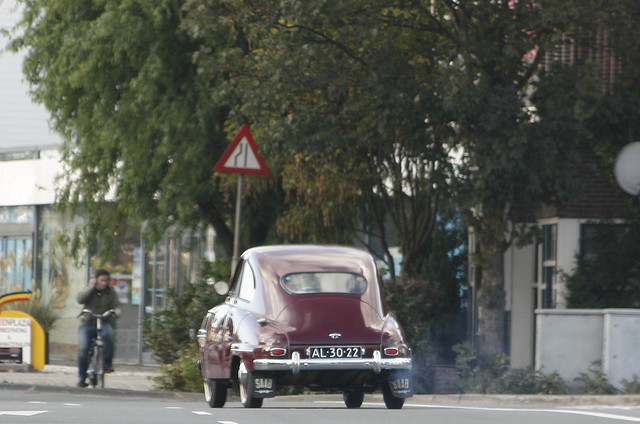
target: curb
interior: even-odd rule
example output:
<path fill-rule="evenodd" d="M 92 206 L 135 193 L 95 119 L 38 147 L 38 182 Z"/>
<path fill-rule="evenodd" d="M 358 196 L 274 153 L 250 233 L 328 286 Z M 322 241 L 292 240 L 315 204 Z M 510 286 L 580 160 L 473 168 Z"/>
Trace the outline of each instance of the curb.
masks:
<path fill-rule="evenodd" d="M 12 390 L 27 393 L 53 393 L 80 394 L 88 396 L 104 397 L 105 396 L 133 398 L 139 399 L 144 398 L 163 399 L 181 401 L 204 401 L 203 395 L 199 393 L 160 391 L 133 390 L 109 388 L 82 388 L 62 386 L 56 386 L 36 384 L 15 384 L 4 384 L 0 385 L 0 391 L 7 391 Z"/>

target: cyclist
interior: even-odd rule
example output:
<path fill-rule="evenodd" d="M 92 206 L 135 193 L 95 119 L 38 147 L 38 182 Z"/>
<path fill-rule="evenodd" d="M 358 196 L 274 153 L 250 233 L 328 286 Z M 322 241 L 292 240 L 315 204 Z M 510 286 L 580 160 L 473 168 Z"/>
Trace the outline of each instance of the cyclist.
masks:
<path fill-rule="evenodd" d="M 106 372 L 113 372 L 113 368 L 112 364 L 114 351 L 113 332 L 115 320 L 120 314 L 120 304 L 118 295 L 110 284 L 111 279 L 108 271 L 104 269 L 99 269 L 95 271 L 95 276 L 91 279 L 87 288 L 78 293 L 77 299 L 78 303 L 82 304 L 84 309 L 89 309 L 95 314 L 102 314 L 110 310 L 116 311 L 115 315 L 106 320 L 103 320 L 102 333 L 102 337 L 104 341 L 105 355 L 105 368 Z M 96 323 L 94 319 L 86 314 L 81 316 L 81 323 L 78 330 L 78 355 L 77 359 L 79 380 L 77 386 L 80 387 L 88 387 L 86 380 L 87 374 L 87 364 L 90 345 L 92 340 L 96 334 Z"/>

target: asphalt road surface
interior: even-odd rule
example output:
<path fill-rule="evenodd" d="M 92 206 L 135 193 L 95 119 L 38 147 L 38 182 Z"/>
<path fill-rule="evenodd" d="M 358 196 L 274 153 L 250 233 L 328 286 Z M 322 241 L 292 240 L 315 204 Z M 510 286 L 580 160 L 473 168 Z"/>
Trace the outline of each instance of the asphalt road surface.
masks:
<path fill-rule="evenodd" d="M 394 423 L 411 424 L 450 424 L 454 423 L 475 424 L 519 424 L 532 423 L 555 424 L 591 424 L 640 423 L 640 406 L 589 406 L 473 405 L 433 405 L 408 402 L 402 410 L 389 410 L 381 403 L 365 401 L 361 409 L 346 409 L 343 403 L 336 400 L 281 400 L 275 399 L 266 401 L 261 409 L 245 409 L 237 402 L 230 402 L 222 409 L 211 409 L 202 401 L 150 398 L 132 398 L 125 396 L 102 396 L 98 393 L 45 393 L 14 391 L 0 391 L 0 424 L 57 423 L 73 424 L 100 423 L 144 423 L 163 424 L 168 423 L 273 424 L 328 424 L 351 423 L 384 424 Z"/>

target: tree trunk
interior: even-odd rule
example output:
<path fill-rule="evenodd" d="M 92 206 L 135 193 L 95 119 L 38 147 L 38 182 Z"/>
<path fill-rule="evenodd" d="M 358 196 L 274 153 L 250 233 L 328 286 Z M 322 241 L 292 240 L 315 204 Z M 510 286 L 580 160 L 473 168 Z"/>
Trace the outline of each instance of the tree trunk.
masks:
<path fill-rule="evenodd" d="M 505 328 L 504 317 L 505 298 L 504 291 L 504 261 L 503 250 L 497 246 L 479 246 L 483 250 L 484 264 L 478 294 L 478 336 L 477 341 L 478 357 L 482 359 L 488 359 L 494 356 L 505 352 L 504 337 Z"/>

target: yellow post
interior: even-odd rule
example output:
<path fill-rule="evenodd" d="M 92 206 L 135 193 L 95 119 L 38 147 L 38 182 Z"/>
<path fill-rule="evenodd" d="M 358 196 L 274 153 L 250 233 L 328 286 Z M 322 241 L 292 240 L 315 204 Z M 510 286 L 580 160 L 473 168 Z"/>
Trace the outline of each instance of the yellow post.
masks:
<path fill-rule="evenodd" d="M 31 320 L 31 364 L 34 369 L 40 370 L 44 369 L 45 363 L 45 351 L 46 347 L 45 334 L 41 325 L 30 315 L 20 311 L 14 310 L 8 310 L 4 311 L 0 311 L 0 317 L 15 318 L 27 318 Z"/>

